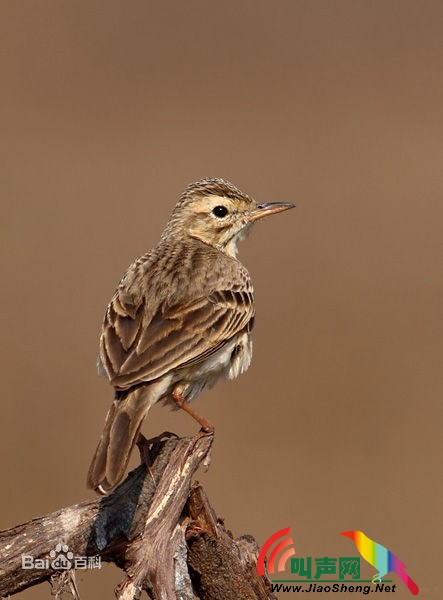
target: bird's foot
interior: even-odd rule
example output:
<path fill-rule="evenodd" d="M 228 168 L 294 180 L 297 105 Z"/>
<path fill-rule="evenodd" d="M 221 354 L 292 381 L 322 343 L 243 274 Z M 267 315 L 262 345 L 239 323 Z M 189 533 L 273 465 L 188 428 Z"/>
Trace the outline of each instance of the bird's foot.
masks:
<path fill-rule="evenodd" d="M 215 432 L 215 428 L 213 428 L 209 431 L 204 430 L 202 426 L 199 432 L 198 432 L 190 439 L 189 443 L 186 448 L 181 462 L 181 472 L 185 465 L 187 458 L 190 454 L 194 448 L 197 442 L 203 437 L 209 436 L 213 436 Z M 208 470 L 211 461 L 210 458 L 210 450 L 203 463 L 206 471 Z"/>
<path fill-rule="evenodd" d="M 137 446 L 139 450 L 141 462 L 146 466 L 150 474 L 155 486 L 157 483 L 151 468 L 150 452 L 152 448 L 153 444 L 160 442 L 164 439 L 168 439 L 173 437 L 178 438 L 177 434 L 170 432 L 166 431 L 152 438 L 148 439 L 141 433 L 139 431 L 136 441 Z"/>

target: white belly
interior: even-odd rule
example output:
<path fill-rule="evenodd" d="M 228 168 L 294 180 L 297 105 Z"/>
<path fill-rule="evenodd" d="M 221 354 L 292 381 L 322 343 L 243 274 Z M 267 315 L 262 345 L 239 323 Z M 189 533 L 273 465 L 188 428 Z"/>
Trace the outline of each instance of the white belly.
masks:
<path fill-rule="evenodd" d="M 248 332 L 245 332 L 232 340 L 201 363 L 177 370 L 175 381 L 183 386 L 183 394 L 189 403 L 194 398 L 206 388 L 210 388 L 221 378 L 233 379 L 247 370 L 250 365 L 252 356 L 252 341 Z"/>

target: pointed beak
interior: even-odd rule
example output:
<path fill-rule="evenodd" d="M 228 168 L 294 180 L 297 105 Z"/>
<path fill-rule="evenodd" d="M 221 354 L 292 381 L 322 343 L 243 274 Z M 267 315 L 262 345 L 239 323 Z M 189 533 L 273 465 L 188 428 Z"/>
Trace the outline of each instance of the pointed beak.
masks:
<path fill-rule="evenodd" d="M 352 539 L 353 540 L 355 536 L 354 533 L 356 532 L 352 531 L 349 531 L 345 532 L 341 532 L 340 535 L 348 537 Z"/>
<path fill-rule="evenodd" d="M 249 220 L 252 222 L 267 216 L 288 210 L 295 207 L 295 204 L 290 203 L 278 202 L 273 203 L 265 203 L 257 205 L 256 209 L 251 212 Z"/>

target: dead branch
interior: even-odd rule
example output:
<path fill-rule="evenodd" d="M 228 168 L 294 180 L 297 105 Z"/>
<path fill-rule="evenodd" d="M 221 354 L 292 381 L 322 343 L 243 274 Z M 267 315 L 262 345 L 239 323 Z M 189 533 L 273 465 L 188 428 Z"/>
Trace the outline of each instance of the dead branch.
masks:
<path fill-rule="evenodd" d="M 45 581 L 50 582 L 56 595 L 69 590 L 74 598 L 79 598 L 75 580 L 75 568 L 82 568 L 73 557 L 112 562 L 125 571 L 126 576 L 115 592 L 119 600 L 139 598 L 143 589 L 152 600 L 263 600 L 272 598 L 268 580 L 256 574 L 257 545 L 252 537 L 244 536 L 235 541 L 216 516 L 201 486 L 192 482 L 195 471 L 207 459 L 213 440 L 213 434 L 203 434 L 195 438 L 180 438 L 164 435 L 144 444 L 142 450 L 145 462 L 129 474 L 126 480 L 108 496 L 87 501 L 0 532 L 0 599 Z M 55 568 L 51 559 L 58 544 L 69 548 L 59 551 L 68 562 Z M 31 557 L 33 568 L 23 568 L 23 556 Z"/>

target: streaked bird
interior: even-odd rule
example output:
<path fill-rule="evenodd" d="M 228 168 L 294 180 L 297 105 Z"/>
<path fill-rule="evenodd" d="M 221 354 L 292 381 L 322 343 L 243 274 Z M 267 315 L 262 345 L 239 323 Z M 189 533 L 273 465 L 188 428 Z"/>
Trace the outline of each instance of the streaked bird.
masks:
<path fill-rule="evenodd" d="M 252 352 L 251 332 L 255 313 L 252 283 L 247 270 L 237 258 L 237 242 L 244 238 L 253 223 L 262 218 L 292 208 L 293 204 L 280 202 L 259 204 L 225 180 L 207 178 L 192 184 L 184 191 L 173 211 L 157 246 L 134 262 L 125 273 L 107 308 L 103 324 L 100 345 L 99 370 L 107 376 L 115 391 L 115 398 L 107 415 L 103 432 L 88 472 L 88 487 L 105 494 L 118 484 L 123 476 L 139 430 L 148 411 L 158 401 L 165 400 L 188 412 L 208 432 L 213 427 L 188 405 L 201 391 L 214 385 L 220 377 L 232 379 L 248 369 Z"/>
<path fill-rule="evenodd" d="M 411 579 L 405 571 L 406 565 L 399 560 L 395 555 L 380 544 L 372 540 L 362 532 L 357 530 L 342 532 L 341 535 L 348 537 L 353 540 L 361 556 L 375 568 L 378 572 L 373 578 L 373 582 L 379 581 L 387 574 L 392 571 L 396 573 L 408 588 L 413 595 L 417 595 L 419 591 L 417 584 Z"/>

